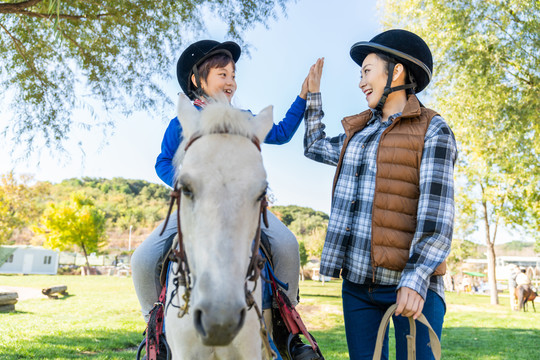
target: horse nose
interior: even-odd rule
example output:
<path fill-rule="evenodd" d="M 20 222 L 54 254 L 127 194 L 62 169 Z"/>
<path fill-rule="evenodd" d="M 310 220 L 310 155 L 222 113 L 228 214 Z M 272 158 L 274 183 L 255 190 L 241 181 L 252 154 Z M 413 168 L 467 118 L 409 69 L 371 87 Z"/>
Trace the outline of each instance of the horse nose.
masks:
<path fill-rule="evenodd" d="M 194 310 L 194 324 L 197 331 L 201 337 L 205 346 L 225 346 L 231 343 L 242 327 L 245 321 L 246 313 L 246 309 L 244 305 L 239 311 L 232 311 L 229 309 L 214 309 L 210 306 L 199 305 Z"/>

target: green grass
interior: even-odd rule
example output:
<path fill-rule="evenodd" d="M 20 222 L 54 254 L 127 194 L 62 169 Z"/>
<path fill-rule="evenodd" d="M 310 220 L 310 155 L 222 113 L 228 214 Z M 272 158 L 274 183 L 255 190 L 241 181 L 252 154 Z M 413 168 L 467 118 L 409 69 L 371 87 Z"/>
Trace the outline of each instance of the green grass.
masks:
<path fill-rule="evenodd" d="M 16 304 L 16 312 L 0 314 L 0 359 L 134 359 L 137 346 L 141 339 L 144 326 L 130 278 L 65 276 L 0 276 L 0 285 L 40 288 L 61 284 L 67 285 L 70 296 L 59 300 L 39 299 L 20 301 Z M 513 359 L 540 359 L 540 306 L 536 314 L 530 306 L 528 313 L 510 311 L 507 297 L 500 297 L 501 304 L 493 307 L 488 296 L 448 293 L 447 298 L 448 307 L 442 337 L 443 359 Z M 333 281 L 324 285 L 318 282 L 306 281 L 301 284 L 301 304 L 298 309 L 309 329 L 317 340 L 327 360 L 343 360 L 348 358 L 341 308 L 341 282 Z M 389 342 L 393 348 L 393 335 Z"/>
<path fill-rule="evenodd" d="M 490 296 L 450 293 L 446 293 L 447 310 L 442 337 L 442 358 L 460 360 L 478 359 L 487 360 L 521 360 L 540 359 L 540 305 L 537 313 L 534 313 L 531 304 L 527 313 L 510 311 L 509 296 L 499 296 L 499 305 L 490 305 Z M 299 310 L 309 329 L 317 329 L 312 332 L 322 349 L 326 359 L 337 360 L 348 359 L 347 347 L 341 309 L 341 282 L 334 281 L 323 285 L 318 282 L 305 281 L 301 286 L 301 294 L 302 300 Z M 390 334 L 390 359 L 395 358 L 393 329 L 391 325 Z M 302 311 L 304 306 L 306 311 Z"/>
<path fill-rule="evenodd" d="M 0 285 L 41 288 L 62 284 L 67 285 L 69 296 L 58 300 L 46 299 L 36 299 L 20 301 L 16 304 L 16 312 L 12 313 L 0 314 L 0 359 L 10 360 L 15 359 L 135 359 L 135 349 L 141 340 L 144 326 L 132 284 L 131 279 L 114 277 L 48 276 L 0 276 Z"/>

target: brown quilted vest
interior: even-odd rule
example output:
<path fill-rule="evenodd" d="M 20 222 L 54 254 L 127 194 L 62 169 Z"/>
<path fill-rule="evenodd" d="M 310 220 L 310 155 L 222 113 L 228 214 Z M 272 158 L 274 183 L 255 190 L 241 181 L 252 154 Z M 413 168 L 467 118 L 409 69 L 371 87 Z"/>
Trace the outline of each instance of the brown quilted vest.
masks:
<path fill-rule="evenodd" d="M 377 156 L 377 170 L 372 215 L 371 263 L 374 269 L 379 266 L 396 271 L 403 271 L 409 258 L 409 250 L 417 224 L 416 219 L 419 197 L 419 175 L 425 135 L 432 118 L 438 114 L 434 111 L 420 106 L 418 99 L 413 95 L 409 95 L 407 103 L 400 117 L 396 118 L 390 126 L 382 133 L 379 144 Z M 341 153 L 334 179 L 333 190 L 335 190 L 343 159 L 348 143 L 355 133 L 363 129 L 372 116 L 371 109 L 357 115 L 346 117 L 341 121 L 347 135 Z M 444 275 L 446 268 L 446 263 L 442 262 L 432 275 Z"/>

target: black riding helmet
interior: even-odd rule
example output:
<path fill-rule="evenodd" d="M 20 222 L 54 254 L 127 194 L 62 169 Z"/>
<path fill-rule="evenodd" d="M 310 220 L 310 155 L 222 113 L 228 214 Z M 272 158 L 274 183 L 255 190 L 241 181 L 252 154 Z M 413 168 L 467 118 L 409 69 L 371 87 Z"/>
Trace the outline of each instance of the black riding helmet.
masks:
<path fill-rule="evenodd" d="M 221 53 L 229 55 L 236 64 L 241 54 L 241 48 L 237 43 L 230 41 L 221 43 L 213 40 L 201 40 L 188 46 L 181 55 L 177 63 L 177 78 L 180 85 L 185 94 L 192 100 L 196 98 L 195 89 L 190 78 L 194 73 L 199 89 L 200 87 L 200 80 L 197 67 L 207 59 L 212 56 Z"/>
<path fill-rule="evenodd" d="M 383 94 L 376 108 L 376 109 L 381 110 L 389 94 L 395 91 L 409 89 L 414 93 L 419 93 L 427 86 L 430 81 L 432 76 L 433 66 L 432 54 L 427 44 L 417 35 L 409 31 L 398 29 L 394 29 L 382 33 L 374 37 L 368 42 L 358 42 L 351 47 L 350 54 L 351 58 L 361 67 L 364 60 L 370 53 L 379 53 L 384 54 L 394 59 L 405 66 L 409 72 L 410 83 L 397 87 L 391 88 L 392 76 L 396 63 L 388 62 L 388 80 Z"/>

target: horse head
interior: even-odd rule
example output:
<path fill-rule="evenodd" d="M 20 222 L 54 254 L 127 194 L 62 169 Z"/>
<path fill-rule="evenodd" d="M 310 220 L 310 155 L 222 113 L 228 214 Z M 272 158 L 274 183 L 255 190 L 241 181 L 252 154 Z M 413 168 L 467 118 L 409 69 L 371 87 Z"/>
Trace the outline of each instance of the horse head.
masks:
<path fill-rule="evenodd" d="M 252 243 L 257 231 L 260 217 L 260 204 L 266 193 L 267 184 L 265 171 L 258 143 L 262 143 L 273 123 L 271 105 L 254 117 L 251 113 L 233 108 L 227 103 L 217 101 L 209 104 L 201 111 L 197 110 L 186 97 L 181 96 L 178 108 L 178 118 L 182 126 L 184 139 L 175 157 L 176 183 L 181 194 L 180 217 L 182 237 L 192 282 L 190 310 L 194 326 L 205 346 L 225 346 L 232 342 L 244 324 L 247 309 L 244 285 L 252 248 Z"/>

